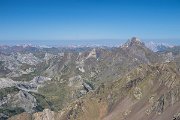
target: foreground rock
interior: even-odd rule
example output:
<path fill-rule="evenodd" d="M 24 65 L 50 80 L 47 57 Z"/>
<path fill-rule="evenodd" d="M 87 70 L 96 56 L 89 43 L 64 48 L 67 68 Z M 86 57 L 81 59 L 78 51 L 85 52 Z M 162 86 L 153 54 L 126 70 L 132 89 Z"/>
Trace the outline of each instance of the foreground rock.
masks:
<path fill-rule="evenodd" d="M 45 110 L 41 112 L 33 114 L 34 119 L 43 120 L 50 120 L 48 119 L 57 120 L 142 120 L 140 119 L 147 120 L 175 120 L 179 117 L 180 109 L 179 97 L 180 99 L 180 86 L 179 88 L 180 75 L 176 67 L 175 63 L 164 63 L 159 65 L 143 65 L 132 71 L 128 74 L 116 81 L 110 84 L 105 85 L 105 84 L 100 85 L 99 88 L 83 97 L 72 103 L 62 110 L 58 112 L 54 112 L 49 110 Z"/>

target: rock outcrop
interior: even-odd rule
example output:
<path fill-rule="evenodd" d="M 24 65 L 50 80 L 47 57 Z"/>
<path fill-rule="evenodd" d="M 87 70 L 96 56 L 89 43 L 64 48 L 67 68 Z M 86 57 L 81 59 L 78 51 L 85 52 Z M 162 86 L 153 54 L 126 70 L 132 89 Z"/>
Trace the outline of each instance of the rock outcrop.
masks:
<path fill-rule="evenodd" d="M 160 120 L 179 119 L 179 115 L 180 83 L 180 52 L 178 52 L 178 47 L 174 48 L 168 48 L 168 50 L 163 52 L 154 52 L 145 46 L 146 45 L 134 36 L 132 39 L 120 47 L 107 48 L 105 47 L 97 47 L 93 48 L 89 47 L 77 48 L 29 48 L 17 47 L 13 48 L 9 47 L 3 49 L 2 53 L 0 53 L 0 79 L 0 118 L 5 119 L 9 118 L 14 120 L 18 119 L 53 120 L 108 120 L 152 120 Z M 16 49 L 13 53 L 12 49 Z"/>

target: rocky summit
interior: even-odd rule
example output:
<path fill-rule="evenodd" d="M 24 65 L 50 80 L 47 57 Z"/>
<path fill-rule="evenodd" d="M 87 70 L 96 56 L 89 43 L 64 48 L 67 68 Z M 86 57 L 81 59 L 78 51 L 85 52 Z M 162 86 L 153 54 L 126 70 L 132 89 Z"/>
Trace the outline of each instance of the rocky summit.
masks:
<path fill-rule="evenodd" d="M 180 46 L 168 47 L 155 52 L 148 48 L 139 38 L 134 37 L 119 47 L 51 47 L 47 48 L 27 46 L 0 46 L 0 120 L 83 120 L 180 120 L 180 50 Z"/>

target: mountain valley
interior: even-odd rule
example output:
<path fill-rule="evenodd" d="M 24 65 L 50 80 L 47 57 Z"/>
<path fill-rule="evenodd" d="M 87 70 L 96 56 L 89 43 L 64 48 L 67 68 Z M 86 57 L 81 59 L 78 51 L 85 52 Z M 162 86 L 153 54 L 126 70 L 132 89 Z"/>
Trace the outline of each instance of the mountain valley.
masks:
<path fill-rule="evenodd" d="M 49 48 L 45 48 L 29 46 L 0 46 L 0 119 L 5 120 L 7 119 L 12 120 L 153 120 L 180 120 L 180 61 L 180 47 L 178 46 L 163 48 L 156 52 L 150 49 L 142 42 L 138 38 L 134 37 L 119 47 L 91 47 L 69 48 L 61 48 L 55 47 Z"/>

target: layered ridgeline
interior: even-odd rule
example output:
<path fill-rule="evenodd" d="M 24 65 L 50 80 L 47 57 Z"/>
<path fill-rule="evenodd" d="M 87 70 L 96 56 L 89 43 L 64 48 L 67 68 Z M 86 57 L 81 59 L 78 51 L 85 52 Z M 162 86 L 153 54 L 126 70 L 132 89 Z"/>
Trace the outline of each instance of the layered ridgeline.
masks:
<path fill-rule="evenodd" d="M 38 120 L 65 120 L 69 119 L 88 120 L 101 120 L 138 119 L 179 119 L 179 78 L 180 80 L 179 74 L 180 66 L 179 62 L 180 57 L 176 46 L 176 51 L 170 48 L 160 52 L 154 52 L 149 49 L 138 38 L 133 38 L 123 45 L 117 48 L 100 47 L 64 48 L 42 48 L 27 46 L 18 46 L 10 47 L 1 45 L 0 60 L 0 119 L 23 120 L 33 119 Z"/>

